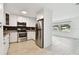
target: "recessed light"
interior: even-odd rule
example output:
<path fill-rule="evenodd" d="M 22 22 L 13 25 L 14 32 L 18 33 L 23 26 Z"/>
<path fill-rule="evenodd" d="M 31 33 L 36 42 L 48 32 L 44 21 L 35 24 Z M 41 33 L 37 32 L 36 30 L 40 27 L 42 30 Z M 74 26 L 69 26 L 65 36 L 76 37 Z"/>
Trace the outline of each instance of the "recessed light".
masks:
<path fill-rule="evenodd" d="M 27 12 L 25 11 L 21 11 L 22 14 L 27 14 Z"/>

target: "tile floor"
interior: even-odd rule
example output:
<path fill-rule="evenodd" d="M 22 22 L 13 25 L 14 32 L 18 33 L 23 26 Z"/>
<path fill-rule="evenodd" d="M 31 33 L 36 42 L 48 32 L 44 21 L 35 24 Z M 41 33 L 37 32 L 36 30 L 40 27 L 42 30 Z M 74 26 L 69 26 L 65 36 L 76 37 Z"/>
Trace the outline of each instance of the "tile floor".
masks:
<path fill-rule="evenodd" d="M 53 36 L 52 39 L 52 46 L 51 46 L 48 48 L 50 52 L 51 50 L 52 54 L 57 55 L 75 55 L 75 54 L 79 55 L 79 39 L 73 39 L 61 37 L 55 36 Z"/>
<path fill-rule="evenodd" d="M 8 53 L 10 55 L 25 55 L 34 54 L 32 55 L 36 54 L 34 55 L 44 53 L 46 52 L 46 49 L 42 49 L 37 46 L 33 40 L 30 40 L 28 41 L 17 43 L 10 44 L 10 47 Z"/>
<path fill-rule="evenodd" d="M 78 56 L 79 52 L 79 40 L 77 40 L 65 38 L 53 36 L 52 39 L 52 45 L 47 48 L 43 49 L 39 48 L 35 43 L 33 40 L 28 41 L 24 42 L 11 44 L 8 52 L 9 55 L 72 55 L 73 53 L 73 55 L 77 54 Z"/>

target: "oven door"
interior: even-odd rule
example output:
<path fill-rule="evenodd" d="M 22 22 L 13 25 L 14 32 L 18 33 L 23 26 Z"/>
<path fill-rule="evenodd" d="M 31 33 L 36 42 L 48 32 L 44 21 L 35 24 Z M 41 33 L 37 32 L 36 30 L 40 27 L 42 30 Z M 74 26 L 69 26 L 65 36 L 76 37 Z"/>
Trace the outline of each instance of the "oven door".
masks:
<path fill-rule="evenodd" d="M 23 32 L 19 32 L 18 35 L 19 33 L 19 37 L 27 37 L 27 33 Z"/>

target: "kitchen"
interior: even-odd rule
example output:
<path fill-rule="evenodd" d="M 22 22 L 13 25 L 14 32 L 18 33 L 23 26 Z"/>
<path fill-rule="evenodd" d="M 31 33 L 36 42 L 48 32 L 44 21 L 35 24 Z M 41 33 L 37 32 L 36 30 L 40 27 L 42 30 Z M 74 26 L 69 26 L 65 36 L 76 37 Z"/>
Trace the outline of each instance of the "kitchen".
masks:
<path fill-rule="evenodd" d="M 4 29 L 6 31 L 6 30 L 9 30 L 10 31 L 11 30 L 11 34 L 10 35 L 11 37 L 10 37 L 10 43 L 12 43 L 12 42 L 17 42 L 17 36 L 18 34 L 17 33 L 18 32 L 19 26 L 18 26 L 21 23 L 23 25 L 23 27 L 25 27 L 25 30 L 26 30 L 26 27 L 28 30 L 27 31 L 28 34 L 27 34 L 28 39 L 32 39 L 32 38 L 35 39 L 33 35 L 35 34 L 34 32 L 35 32 L 35 23 L 36 23 L 36 21 L 35 18 L 26 18 L 26 17 L 20 17 L 21 16 L 11 15 L 9 16 L 9 19 L 10 20 L 9 23 L 8 23 L 9 25 L 4 26 Z M 29 37 L 30 34 L 32 35 L 32 37 Z M 32 31 L 32 33 L 29 32 Z M 5 19 L 8 20 L 8 19 Z M 33 31 L 32 31 L 33 28 Z M 18 29 L 17 28 L 18 27 Z M 29 30 L 31 30 L 29 31 Z M 19 21 L 18 21 L 19 20 Z M 6 22 L 7 23 L 7 22 Z M 29 25 L 30 24 L 30 25 Z"/>
<path fill-rule="evenodd" d="M 3 18 L 3 20 L 2 20 L 2 29 L 1 30 L 2 30 L 2 36 L 1 36 L 3 39 L 1 39 L 2 40 L 2 44 L 1 45 L 2 45 L 2 50 L 0 50 L 0 51 L 4 51 L 1 53 L 0 54 L 11 54 L 12 52 L 13 54 L 17 54 L 16 52 L 17 52 L 17 49 L 20 49 L 20 51 L 19 52 L 21 52 L 21 53 L 18 53 L 18 54 L 22 54 L 22 51 L 21 48 L 24 49 L 23 47 L 27 47 L 25 48 L 27 52 L 23 52 L 23 54 L 25 53 L 25 54 L 29 54 L 30 51 L 32 50 L 32 52 L 31 53 L 34 54 L 36 52 L 36 54 L 38 53 L 39 54 L 38 52 L 41 52 L 42 51 L 43 52 L 43 51 L 46 51 L 46 49 L 43 48 L 46 48 L 51 45 L 51 38 L 52 38 L 52 35 L 51 35 L 52 34 L 51 31 L 52 31 L 52 25 L 51 24 L 53 23 L 51 21 L 53 20 L 51 19 L 52 17 L 51 17 L 51 14 L 52 14 L 49 9 L 44 7 L 42 8 L 42 6 L 40 8 L 39 3 L 38 6 L 34 7 L 35 6 L 35 4 L 27 4 L 27 3 L 26 4 L 23 4 L 21 3 L 21 4 L 18 4 L 18 3 L 9 4 L 9 3 L 3 3 L 3 4 L 1 4 L 1 7 L 2 7 L 1 13 L 2 12 L 2 14 L 1 15 L 3 16 L 1 18 Z M 31 43 L 32 48 L 29 49 Z M 26 5 L 26 8 L 22 7 Z M 22 44 L 22 46 L 20 46 L 20 42 Z M 13 51 L 12 49 L 14 49 L 15 50 L 16 49 L 16 51 Z M 30 50 L 28 53 L 27 49 Z M 50 35 L 47 34 L 51 33 Z M 30 42 L 27 44 L 27 42 Z M 32 42 L 34 43 L 32 44 Z M 23 43 L 25 44 L 23 45 Z M 28 46 L 25 46 L 28 45 Z M 36 8 L 38 8 L 36 9 Z M 32 9 L 34 9 L 32 10 Z M 47 15 L 49 15 L 47 16 Z M 48 20 L 48 19 L 50 19 Z M 13 46 L 13 45 L 15 45 Z M 17 46 L 17 45 L 19 45 Z M 33 46 L 33 45 L 35 45 Z M 16 46 L 16 48 L 15 47 Z M 11 47 L 13 47 L 11 48 Z M 35 47 L 37 47 L 35 48 Z M 16 49 L 16 48 L 18 48 Z M 30 50 L 30 49 L 32 49 Z M 33 50 L 33 49 L 35 49 Z M 9 52 L 10 51 L 10 53 Z M 29 6 L 28 6 L 29 5 Z M 33 5 L 33 6 L 32 5 Z M 21 6 L 21 7 L 20 7 Z M 31 6 L 32 6 L 32 7 Z M 36 12 L 36 13 L 35 13 Z M 3 14 L 3 15 L 2 14 Z M 51 21 L 50 21 L 51 20 Z M 49 39 L 50 39 L 50 40 Z M 25 43 L 24 43 L 25 42 Z M 11 51 L 10 50 L 11 50 Z"/>
<path fill-rule="evenodd" d="M 9 40 L 8 40 L 10 44 L 13 44 L 13 43 L 20 43 L 20 42 L 29 41 L 29 40 L 35 40 L 35 22 L 36 22 L 35 18 L 25 18 L 25 17 L 16 16 L 16 15 L 10 15 L 9 17 L 11 18 L 9 18 L 10 22 L 8 23 L 9 25 L 7 25 L 3 27 L 4 28 L 4 34 L 6 35 L 4 36 L 7 39 L 6 36 L 8 36 L 8 38 Z M 29 21 L 29 20 L 31 20 Z M 11 17 L 12 17 L 12 18 Z M 6 19 L 7 20 L 7 19 Z M 18 21 L 19 20 L 19 21 Z M 27 26 L 26 25 L 27 25 Z M 21 30 L 20 30 L 21 29 Z"/>

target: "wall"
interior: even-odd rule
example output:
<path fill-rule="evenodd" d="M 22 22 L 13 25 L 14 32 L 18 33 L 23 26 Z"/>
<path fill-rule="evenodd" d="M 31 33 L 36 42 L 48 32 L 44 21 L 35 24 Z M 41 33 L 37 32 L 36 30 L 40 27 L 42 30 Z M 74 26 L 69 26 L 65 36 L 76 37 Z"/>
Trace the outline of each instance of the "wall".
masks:
<path fill-rule="evenodd" d="M 30 27 L 35 27 L 36 21 L 36 19 L 31 17 L 29 18 L 30 17 L 26 17 L 15 15 L 10 15 L 10 26 L 17 26 L 17 22 L 26 22 L 27 25 L 25 26 Z M 17 32 L 13 31 L 16 33 L 14 34 L 13 32 L 13 36 L 11 33 L 11 37 L 9 38 L 11 38 L 10 42 L 14 42 L 17 41 Z M 35 32 L 27 32 L 27 38 L 30 39 L 35 39 Z M 14 38 L 16 39 L 12 39 L 12 37 Z M 13 37 L 14 36 L 16 37 Z"/>
<path fill-rule="evenodd" d="M 5 17 L 4 8 L 4 4 L 2 3 L 0 3 L 0 24 L 1 22 L 0 27 L 1 25 L 0 30 L 0 54 L 6 54 L 4 51 L 8 52 L 4 49 L 7 49 L 3 43 L 5 42 L 6 44 L 5 40 L 2 39 L 4 39 L 3 34 L 3 25 L 5 25 Z"/>
<path fill-rule="evenodd" d="M 42 9 L 38 11 L 36 16 L 38 21 L 39 18 L 40 19 L 44 18 L 44 9 Z"/>
<path fill-rule="evenodd" d="M 52 17 L 54 17 L 52 19 L 53 23 L 56 22 L 60 21 L 60 22 L 68 20 L 69 22 L 70 19 L 74 19 L 74 18 L 79 16 L 79 5 L 75 5 L 74 3 L 56 3 L 54 4 L 53 5 L 53 13 Z M 71 35 L 72 37 L 72 34 L 70 34 L 67 36 L 70 36 Z M 64 33 L 67 35 L 67 34 L 69 33 Z M 72 23 L 72 25 L 73 25 L 73 24 Z M 73 36 L 74 36 L 75 35 L 73 35 Z"/>
<path fill-rule="evenodd" d="M 50 9 L 46 8 L 44 10 L 44 40 L 45 44 L 44 42 L 45 48 L 51 45 L 52 43 L 52 11 Z"/>
<path fill-rule="evenodd" d="M 74 3 L 69 4 L 71 3 L 64 3 L 62 4 L 54 4 L 53 9 L 53 16 L 52 14 L 53 20 L 52 18 L 53 22 L 52 24 L 55 22 L 61 22 L 68 21 L 72 21 L 71 26 L 72 27 L 71 32 L 59 32 L 53 31 L 53 33 L 51 34 L 57 35 L 59 36 L 56 36 L 56 39 L 55 36 L 52 35 L 52 43 L 53 47 L 52 51 L 54 51 L 54 54 L 79 54 L 79 25 L 78 27 L 79 23 L 78 25 L 79 21 L 79 5 L 75 5 Z"/>
<path fill-rule="evenodd" d="M 53 20 L 52 18 L 53 22 L 55 21 L 62 20 L 75 17 L 79 16 L 79 5 L 77 5 L 73 3 L 55 3 L 55 5 L 54 3 L 52 7 L 51 7 L 53 11 L 53 16 L 52 14 Z"/>
<path fill-rule="evenodd" d="M 58 35 L 58 37 L 57 35 L 55 39 L 55 36 L 52 35 L 52 43 L 53 47 L 52 50 L 54 53 L 55 54 L 79 54 L 79 23 L 78 25 L 79 21 L 79 5 L 72 4 L 68 3 L 65 4 L 65 3 L 61 4 L 54 4 L 53 9 L 53 16 L 52 14 L 53 20 L 52 18 L 53 22 L 52 24 L 58 22 L 71 21 L 72 21 L 71 24 L 71 28 L 72 26 L 71 31 L 72 32 L 59 32 L 53 31 L 53 33 L 51 34 Z"/>
<path fill-rule="evenodd" d="M 54 31 L 54 33 L 52 34 L 57 35 L 67 37 L 78 39 L 79 39 L 79 25 L 78 27 L 79 23 L 78 25 L 79 19 L 79 17 L 76 17 L 72 18 L 61 20 L 54 23 L 58 23 L 67 21 L 71 21 L 70 26 L 71 24 L 71 28 L 70 32 L 66 32 Z"/>
<path fill-rule="evenodd" d="M 3 26 L 2 28 L 3 24 L 2 26 L 3 14 L 3 4 L 0 3 L 0 23 L 1 23 L 0 27 L 1 25 L 0 30 L 0 54 L 2 54 L 2 45 L 3 41 L 2 43 L 3 39 Z"/>
<path fill-rule="evenodd" d="M 75 17 L 71 18 L 62 20 L 55 22 L 58 23 L 67 21 L 71 21 L 71 25 L 70 23 L 71 27 L 71 31 L 69 32 L 59 32 L 53 31 L 53 35 L 57 35 L 55 36 L 57 37 L 53 36 L 52 35 L 52 39 L 53 43 L 52 43 L 54 47 L 53 49 L 55 49 L 55 53 L 60 54 L 79 54 L 79 17 Z M 63 48 L 62 49 L 62 47 L 63 47 Z M 57 50 L 57 51 L 56 52 L 56 50 Z"/>
<path fill-rule="evenodd" d="M 44 48 L 46 48 L 52 44 L 52 11 L 47 8 L 43 8 L 45 9 L 41 9 L 41 10 L 37 12 L 37 20 L 43 18 L 44 18 Z"/>

